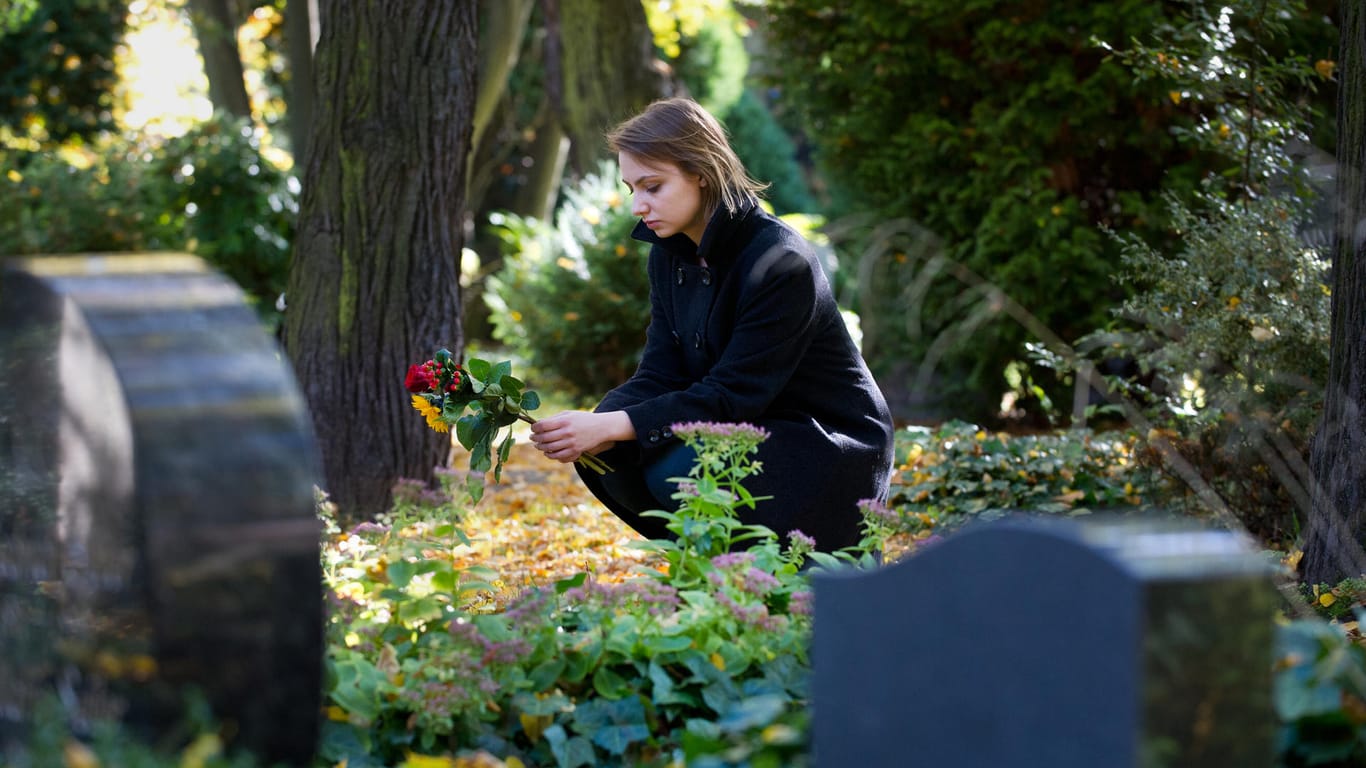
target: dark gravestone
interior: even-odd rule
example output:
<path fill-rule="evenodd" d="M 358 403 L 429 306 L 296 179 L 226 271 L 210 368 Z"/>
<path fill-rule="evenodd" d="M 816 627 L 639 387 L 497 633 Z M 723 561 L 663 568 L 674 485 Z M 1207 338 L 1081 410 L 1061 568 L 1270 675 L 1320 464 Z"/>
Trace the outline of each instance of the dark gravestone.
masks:
<path fill-rule="evenodd" d="M 1011 521 L 967 530 L 885 569 L 865 575 L 828 574 L 815 577 L 813 718 L 815 762 L 823 768 L 900 765 L 1077 768 L 1152 768 L 1159 766 L 1252 768 L 1273 765 L 1275 724 L 1271 701 L 1273 618 L 1277 598 L 1267 565 L 1236 534 L 1158 523 Z"/>
<path fill-rule="evenodd" d="M 314 755 L 321 695 L 322 625 L 319 531 L 313 496 L 319 462 L 304 403 L 287 364 L 236 286 L 188 255 L 47 256 L 1 262 L 0 281 L 0 749 L 25 737 L 36 704 L 55 695 L 76 729 L 97 720 L 115 720 L 152 739 L 181 722 L 188 692 L 199 691 L 232 741 L 268 760 L 307 765 Z"/>

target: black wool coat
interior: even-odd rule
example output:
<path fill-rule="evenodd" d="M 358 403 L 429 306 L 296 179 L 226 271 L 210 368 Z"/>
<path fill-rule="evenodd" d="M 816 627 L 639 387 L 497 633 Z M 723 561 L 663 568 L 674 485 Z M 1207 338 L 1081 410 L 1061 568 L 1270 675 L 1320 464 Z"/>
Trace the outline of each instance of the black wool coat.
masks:
<path fill-rule="evenodd" d="M 871 498 L 886 500 L 893 457 L 893 424 L 887 404 L 845 326 L 826 275 L 810 244 L 790 227 L 754 204 L 731 216 L 722 206 L 709 222 L 699 247 L 681 233 L 662 240 L 641 223 L 632 236 L 653 244 L 648 261 L 651 317 L 641 361 L 633 377 L 604 396 L 597 411 L 624 411 L 633 423 L 640 462 L 677 443 L 671 425 L 689 422 L 747 422 L 771 433 L 756 453 L 763 470 L 743 483 L 754 496 L 772 496 L 738 512 L 745 522 L 767 525 L 783 538 L 794 528 L 816 539 L 818 549 L 829 551 L 856 544 L 860 537 L 858 501 Z M 612 509 L 617 502 L 604 495 L 597 474 L 578 468 L 587 486 Z"/>

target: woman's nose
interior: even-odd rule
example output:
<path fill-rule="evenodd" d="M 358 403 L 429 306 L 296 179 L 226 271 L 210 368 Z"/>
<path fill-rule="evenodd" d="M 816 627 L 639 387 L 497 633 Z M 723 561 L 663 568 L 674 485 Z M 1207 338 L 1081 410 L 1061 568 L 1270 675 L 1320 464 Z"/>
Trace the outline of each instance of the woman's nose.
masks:
<path fill-rule="evenodd" d="M 631 212 L 633 216 L 641 216 L 647 211 L 647 206 L 637 198 L 633 197 L 632 201 Z"/>

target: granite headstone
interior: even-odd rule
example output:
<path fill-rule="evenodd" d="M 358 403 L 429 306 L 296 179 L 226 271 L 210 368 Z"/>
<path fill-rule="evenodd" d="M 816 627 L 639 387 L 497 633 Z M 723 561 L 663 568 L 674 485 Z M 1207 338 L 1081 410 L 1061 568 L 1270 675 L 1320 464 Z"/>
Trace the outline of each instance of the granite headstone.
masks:
<path fill-rule="evenodd" d="M 1092 522 L 1011 520 L 965 530 L 898 563 L 871 573 L 816 575 L 813 650 L 813 752 L 817 766 L 901 765 L 1078 768 L 1154 768 L 1161 766 L 1252 768 L 1273 765 L 1275 724 L 1272 703 L 1273 617 L 1277 600 L 1269 565 L 1240 535 L 1173 522 L 1101 520 Z"/>
<path fill-rule="evenodd" d="M 315 494 L 319 461 L 307 411 L 288 364 L 237 286 L 192 256 L 176 254 L 58 256 L 0 260 L 0 714 L 0 750 L 24 737 L 39 701 L 57 700 L 74 727 L 110 719 L 153 739 L 180 722 L 191 692 L 204 696 L 234 747 L 246 748 L 265 760 L 307 765 L 315 752 L 321 696 L 322 600 Z"/>

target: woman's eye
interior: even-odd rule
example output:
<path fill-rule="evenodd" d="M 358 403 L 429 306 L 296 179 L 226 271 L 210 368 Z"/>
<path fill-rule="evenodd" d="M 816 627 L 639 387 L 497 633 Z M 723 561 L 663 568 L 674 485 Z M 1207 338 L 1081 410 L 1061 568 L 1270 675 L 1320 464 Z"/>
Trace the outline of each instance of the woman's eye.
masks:
<path fill-rule="evenodd" d="M 659 185 L 646 186 L 645 191 L 651 194 L 653 194 L 657 192 L 659 188 Z"/>

